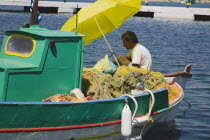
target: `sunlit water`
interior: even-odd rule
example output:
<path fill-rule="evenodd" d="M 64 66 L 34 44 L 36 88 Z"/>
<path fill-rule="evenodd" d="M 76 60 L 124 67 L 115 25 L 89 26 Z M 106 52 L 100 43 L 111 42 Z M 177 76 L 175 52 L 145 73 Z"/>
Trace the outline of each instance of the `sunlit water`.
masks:
<path fill-rule="evenodd" d="M 192 64 L 192 68 L 191 72 L 193 76 L 189 81 L 186 87 L 185 94 L 185 99 L 192 105 L 190 109 L 189 106 L 185 101 L 182 101 L 176 116 L 175 123 L 163 124 L 164 125 L 154 127 L 144 139 L 174 140 L 201 140 L 210 139 L 210 84 L 210 22 L 201 22 L 185 20 L 159 19 L 133 17 L 128 20 L 118 29 L 106 36 L 110 44 L 117 55 L 124 54 L 128 52 L 122 45 L 121 38 L 122 33 L 127 30 L 131 30 L 135 32 L 139 38 L 139 42 L 149 49 L 152 55 L 153 63 L 152 70 L 164 73 L 168 73 L 183 70 L 185 65 Z M 2 44 L 3 36 L 5 30 L 20 28 L 23 23 L 29 23 L 29 13 L 12 13 L 0 12 L 0 44 Z M 101 38 L 85 47 L 84 67 L 93 66 L 98 60 L 102 59 L 105 55 L 110 53 L 103 38 Z M 50 29 L 60 29 L 65 22 L 73 15 L 70 14 L 42 14 L 43 21 L 39 24 L 43 27 Z"/>

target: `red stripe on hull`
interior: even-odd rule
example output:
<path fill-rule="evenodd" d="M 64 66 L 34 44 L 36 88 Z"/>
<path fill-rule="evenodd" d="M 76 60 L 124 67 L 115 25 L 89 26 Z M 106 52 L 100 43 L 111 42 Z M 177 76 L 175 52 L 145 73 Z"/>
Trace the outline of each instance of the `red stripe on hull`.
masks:
<path fill-rule="evenodd" d="M 85 128 L 92 127 L 96 127 L 100 126 L 109 125 L 121 123 L 121 120 L 116 121 L 104 123 L 95 124 L 83 125 L 71 126 L 57 127 L 41 128 L 24 128 L 8 129 L 0 129 L 0 132 L 16 132 L 20 131 L 18 132 L 23 131 L 52 131 L 59 130 L 74 129 Z M 158 114 L 158 112 L 154 112 L 151 114 L 155 115 L 153 114 Z M 146 116 L 144 115 L 142 116 L 138 116 L 141 117 Z M 136 118 L 138 118 L 137 116 Z"/>

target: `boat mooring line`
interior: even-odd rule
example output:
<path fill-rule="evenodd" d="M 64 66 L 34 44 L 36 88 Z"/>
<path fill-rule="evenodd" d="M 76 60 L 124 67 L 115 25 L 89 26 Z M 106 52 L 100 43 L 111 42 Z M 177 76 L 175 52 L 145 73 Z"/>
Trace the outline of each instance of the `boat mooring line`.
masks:
<path fill-rule="evenodd" d="M 182 99 L 189 105 L 189 108 L 192 106 L 186 99 Z"/>
<path fill-rule="evenodd" d="M 126 97 L 126 96 L 132 99 L 135 105 L 135 109 L 133 115 L 132 116 L 132 120 L 133 120 L 135 116 L 138 109 L 138 104 L 136 100 L 133 96 L 126 94 L 123 96 Z M 125 98 L 126 102 L 127 103 L 128 103 L 127 98 Z"/>

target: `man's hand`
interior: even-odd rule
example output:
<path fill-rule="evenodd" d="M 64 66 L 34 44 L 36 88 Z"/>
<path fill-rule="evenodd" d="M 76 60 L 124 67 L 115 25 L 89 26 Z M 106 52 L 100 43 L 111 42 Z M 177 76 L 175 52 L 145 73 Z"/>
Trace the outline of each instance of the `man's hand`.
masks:
<path fill-rule="evenodd" d="M 132 64 L 133 68 L 134 67 L 140 68 L 140 65 L 138 64 Z"/>

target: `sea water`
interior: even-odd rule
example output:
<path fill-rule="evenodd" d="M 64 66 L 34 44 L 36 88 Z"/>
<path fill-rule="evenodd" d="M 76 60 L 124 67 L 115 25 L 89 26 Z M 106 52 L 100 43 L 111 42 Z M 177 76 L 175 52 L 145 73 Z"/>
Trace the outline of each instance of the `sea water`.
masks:
<path fill-rule="evenodd" d="M 134 31 L 138 37 L 140 43 L 150 50 L 153 60 L 152 71 L 158 71 L 164 74 L 177 71 L 182 71 L 187 64 L 192 64 L 192 68 L 191 72 L 193 76 L 187 83 L 185 91 L 185 100 L 188 102 L 182 101 L 176 116 L 175 122 L 168 123 L 156 126 L 146 135 L 144 139 L 149 140 L 155 139 L 156 140 L 206 140 L 210 139 L 210 60 L 210 22 L 170 19 L 159 19 L 136 17 L 132 17 L 125 22 L 122 26 L 111 33 L 107 34 L 106 36 L 114 52 L 118 55 L 124 55 L 129 52 L 122 46 L 121 35 L 124 32 L 128 30 Z M 4 32 L 6 30 L 20 28 L 23 23 L 29 23 L 30 17 L 29 13 L 14 13 L 0 12 L 0 44 L 2 44 Z M 90 67 L 94 65 L 107 54 L 111 54 L 103 38 L 100 38 L 85 47 L 84 64 L 85 67 Z M 72 15 L 70 14 L 42 14 L 43 19 L 40 24 L 41 27 L 55 30 L 59 30 L 62 26 Z"/>

